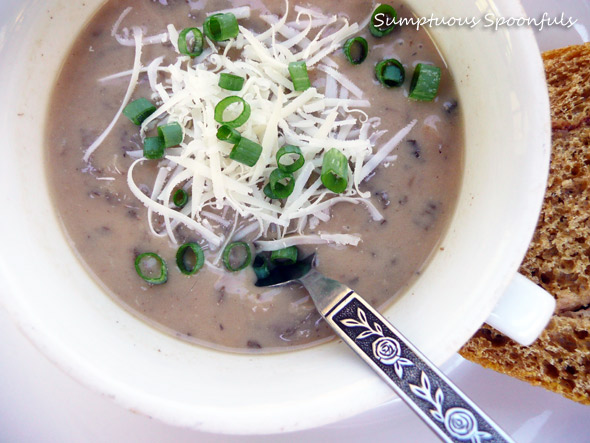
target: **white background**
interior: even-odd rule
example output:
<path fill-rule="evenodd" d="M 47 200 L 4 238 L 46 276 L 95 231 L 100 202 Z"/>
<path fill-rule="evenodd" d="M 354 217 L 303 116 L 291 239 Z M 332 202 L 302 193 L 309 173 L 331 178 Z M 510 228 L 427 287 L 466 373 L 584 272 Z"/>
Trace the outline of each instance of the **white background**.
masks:
<path fill-rule="evenodd" d="M 317 429 L 281 435 L 240 437 L 215 435 L 173 427 L 126 410 L 111 401 L 77 383 L 50 362 L 19 332 L 0 305 L 0 442 L 162 442 L 289 442 L 300 441 L 313 442 L 336 441 L 347 443 L 360 441 L 433 442 L 439 441 L 408 409 L 399 399 L 348 420 Z M 590 407 L 577 404 L 558 395 L 482 368 L 455 356 L 443 368 L 449 377 L 519 442 L 590 442 Z M 576 26 L 568 30 L 553 28 L 536 33 L 541 50 L 545 50 L 589 40 L 590 20 L 590 3 L 586 0 L 522 0 L 530 17 L 539 17 L 544 11 L 555 17 L 563 13 L 579 20 Z M 18 4 L 18 0 L 0 0 L 0 35 L 5 20 Z"/>

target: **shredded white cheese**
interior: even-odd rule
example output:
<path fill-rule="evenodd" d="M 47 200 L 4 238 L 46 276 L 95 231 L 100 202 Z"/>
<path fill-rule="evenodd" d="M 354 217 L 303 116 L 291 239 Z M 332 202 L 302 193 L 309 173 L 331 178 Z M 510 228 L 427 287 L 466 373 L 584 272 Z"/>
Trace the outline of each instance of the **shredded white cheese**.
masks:
<path fill-rule="evenodd" d="M 128 104 L 137 84 L 139 75 L 141 68 L 142 38 L 142 29 L 135 27 L 133 31 L 135 42 L 135 53 L 134 62 L 130 82 L 124 98 L 119 109 L 111 122 L 101 135 L 97 139 L 97 140 L 90 145 L 85 152 L 83 159 L 87 162 L 92 154 L 102 143 L 110 133 L 116 124 L 124 109 Z"/>
<path fill-rule="evenodd" d="M 257 252 L 272 251 L 277 250 L 292 246 L 322 244 L 333 243 L 341 245 L 348 245 L 357 246 L 361 239 L 359 235 L 341 234 L 325 234 L 323 233 L 318 235 L 294 235 L 277 240 L 267 241 L 256 241 L 255 243 Z"/>
<path fill-rule="evenodd" d="M 148 209 L 150 230 L 156 235 L 167 235 L 176 243 L 175 229 L 180 223 L 200 234 L 212 250 L 220 249 L 231 240 L 252 239 L 259 251 L 269 251 L 293 245 L 318 244 L 357 245 L 361 239 L 359 235 L 337 233 L 303 234 L 306 228 L 313 230 L 331 219 L 331 206 L 342 203 L 364 205 L 374 221 L 383 220 L 383 216 L 371 201 L 369 192 L 361 192 L 362 181 L 385 161 L 394 161 L 392 151 L 417 123 L 412 121 L 375 151 L 376 143 L 388 131 L 379 129 L 380 119 L 370 119 L 362 109 L 370 106 L 370 102 L 363 99 L 363 91 L 338 70 L 338 65 L 328 57 L 348 38 L 358 32 L 359 26 L 335 15 L 327 16 L 314 10 L 297 6 L 295 21 L 287 23 L 288 3 L 282 18 L 271 16 L 261 17 L 271 27 L 259 35 L 242 26 L 237 38 L 218 45 L 207 40 L 204 53 L 193 61 L 180 53 L 173 64 L 163 66 L 163 57 L 155 58 L 145 69 L 141 65 L 141 46 L 158 40 L 171 42 L 177 52 L 178 30 L 170 24 L 165 34 L 144 38 L 141 28 L 133 28 L 133 43 L 136 49 L 133 69 L 100 79 L 106 81 L 125 76 L 131 76 L 128 89 L 120 109 L 110 125 L 83 155 L 86 162 L 109 134 L 135 89 L 140 75 L 145 75 L 159 109 L 140 125 L 143 138 L 159 124 L 178 122 L 184 130 L 184 139 L 179 148 L 170 149 L 158 165 L 159 170 L 149 196 L 141 191 L 133 176 L 134 169 L 146 161 L 139 152 L 128 153 L 135 160 L 127 172 L 129 189 Z M 239 95 L 251 106 L 251 117 L 238 129 L 241 135 L 262 145 L 261 157 L 252 168 L 229 159 L 232 146 L 217 139 L 216 134 L 219 125 L 213 117 L 216 104 L 228 95 Z M 286 200 L 271 200 L 262 192 L 276 166 L 276 153 L 285 143 L 300 147 L 305 159 L 305 165 L 294 174 L 296 187 Z M 324 152 L 331 148 L 338 148 L 349 160 L 348 185 L 343 194 L 335 194 L 323 186 L 319 177 Z M 295 93 L 288 69 L 289 62 L 304 60 L 310 70 L 317 69 L 326 74 L 324 90 L 314 87 Z M 246 78 L 241 92 L 230 92 L 218 87 L 219 73 L 230 73 Z M 120 25 L 132 8 L 127 8 L 113 26 L 112 35 L 123 45 L 130 45 L 127 27 L 119 32 Z M 181 186 L 191 195 L 188 204 L 180 211 L 171 203 L 173 192 Z M 250 16 L 249 6 L 227 10 L 242 19 Z M 154 228 L 152 217 L 154 213 L 162 216 L 164 228 L 159 231 Z M 229 57 L 231 50 L 240 55 Z"/>

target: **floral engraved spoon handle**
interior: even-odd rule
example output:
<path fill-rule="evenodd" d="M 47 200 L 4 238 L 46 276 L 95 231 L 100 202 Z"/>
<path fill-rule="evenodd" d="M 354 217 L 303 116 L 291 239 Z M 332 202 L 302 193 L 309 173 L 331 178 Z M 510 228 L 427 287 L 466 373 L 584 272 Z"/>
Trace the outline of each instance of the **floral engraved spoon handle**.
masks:
<path fill-rule="evenodd" d="M 512 442 L 511 438 L 502 430 L 471 401 L 437 368 L 393 326 L 361 297 L 349 288 L 334 280 L 329 279 L 313 269 L 306 275 L 298 279 L 307 289 L 321 314 L 339 336 L 377 372 L 390 386 L 438 435 L 443 441 L 456 442 Z"/>

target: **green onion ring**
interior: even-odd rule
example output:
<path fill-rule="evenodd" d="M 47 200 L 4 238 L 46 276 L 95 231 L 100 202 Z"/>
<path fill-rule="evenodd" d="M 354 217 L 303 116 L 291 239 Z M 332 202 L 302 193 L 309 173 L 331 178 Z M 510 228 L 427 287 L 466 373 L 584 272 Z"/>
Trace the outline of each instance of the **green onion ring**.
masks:
<path fill-rule="evenodd" d="M 259 144 L 244 137 L 241 137 L 238 142 L 234 146 L 228 157 L 233 160 L 251 167 L 255 165 L 259 159 L 262 152 L 262 146 Z"/>
<path fill-rule="evenodd" d="M 262 254 L 258 254 L 255 258 L 252 265 L 254 271 L 258 279 L 262 279 L 267 278 L 270 274 L 270 270 L 269 263 L 266 257 Z"/>
<path fill-rule="evenodd" d="M 321 180 L 325 187 L 335 193 L 341 193 L 346 190 L 348 183 L 348 160 L 340 151 L 335 148 L 333 148 L 324 154 L 321 172 Z"/>
<path fill-rule="evenodd" d="M 166 283 L 168 275 L 167 267 L 165 262 L 158 254 L 150 252 L 146 252 L 138 255 L 135 260 L 135 268 L 138 275 L 149 284 L 156 285 Z M 142 265 L 147 264 L 143 262 L 152 259 L 154 259 L 159 266 L 160 274 L 156 277 L 152 277 L 145 275 L 142 269 Z"/>
<path fill-rule="evenodd" d="M 422 101 L 432 101 L 437 95 L 440 83 L 441 75 L 441 70 L 437 66 L 422 64 L 418 64 L 415 69 L 412 79 L 409 94 L 410 99 Z"/>
<path fill-rule="evenodd" d="M 271 172 L 269 179 L 269 184 L 273 195 L 278 199 L 283 199 L 289 197 L 293 191 L 295 183 L 295 179 L 291 173 L 285 172 L 277 168 Z M 279 182 L 283 180 L 288 180 L 286 185 Z"/>
<path fill-rule="evenodd" d="M 188 201 L 188 194 L 184 189 L 180 188 L 173 194 L 173 201 L 174 205 L 180 208 L 184 207 Z"/>
<path fill-rule="evenodd" d="M 216 14 L 214 14 L 206 18 L 206 19 L 203 24 L 203 31 L 204 35 L 211 39 L 210 21 L 212 17 L 220 15 L 223 15 L 220 13 Z"/>
<path fill-rule="evenodd" d="M 233 272 L 237 272 L 246 268 L 250 264 L 252 259 L 252 255 L 250 247 L 247 243 L 239 241 L 228 244 L 225 248 L 223 252 L 223 262 L 225 266 L 229 271 Z M 232 266 L 230 258 L 232 250 L 237 247 L 243 247 L 246 253 L 246 256 L 242 263 L 235 267 Z"/>
<path fill-rule="evenodd" d="M 277 151 L 276 160 L 278 168 L 284 172 L 292 173 L 298 170 L 302 167 L 305 162 L 305 160 L 301 151 L 297 146 L 289 145 L 285 145 Z M 289 154 L 293 154 L 298 156 L 296 160 L 292 164 L 286 165 L 281 163 L 280 160 L 282 157 Z"/>
<path fill-rule="evenodd" d="M 375 9 L 371 17 L 369 24 L 369 32 L 375 37 L 382 37 L 392 32 L 395 26 L 395 22 L 397 18 L 397 11 L 391 6 L 386 4 L 382 4 Z M 388 27 L 387 25 L 391 19 L 391 22 Z M 381 24 L 381 26 L 377 25 Z"/>
<path fill-rule="evenodd" d="M 271 261 L 276 264 L 285 265 L 290 265 L 296 263 L 298 256 L 298 250 L 296 246 L 291 246 L 282 249 L 276 250 L 271 252 Z"/>
<path fill-rule="evenodd" d="M 200 245 L 196 243 L 192 242 L 188 242 L 179 247 L 176 254 L 176 263 L 180 271 L 185 275 L 192 275 L 199 271 L 203 267 L 205 260 L 203 251 Z M 192 267 L 188 268 L 186 261 L 186 255 L 189 250 L 193 252 L 195 256 L 195 263 Z"/>
<path fill-rule="evenodd" d="M 238 96 L 228 96 L 220 101 L 216 106 L 214 112 L 214 118 L 218 123 L 227 125 L 233 128 L 236 128 L 244 124 L 249 118 L 251 113 L 251 109 L 249 104 L 242 98 Z M 223 117 L 226 109 L 233 103 L 241 103 L 243 107 L 242 111 L 238 117 L 233 120 L 229 121 L 224 121 Z"/>
<path fill-rule="evenodd" d="M 165 149 L 164 143 L 161 137 L 148 137 L 144 139 L 143 153 L 144 157 L 148 159 L 159 159 L 163 157 Z"/>
<path fill-rule="evenodd" d="M 186 55 L 190 56 L 192 58 L 199 56 L 203 51 L 203 37 L 202 32 L 197 28 L 191 27 L 183 29 L 179 34 L 178 41 L 178 48 L 180 53 Z M 192 50 L 188 48 L 187 37 L 190 32 L 193 35 Z"/>
<path fill-rule="evenodd" d="M 234 14 L 230 13 L 220 13 L 209 16 L 204 22 L 203 27 L 205 34 L 212 40 L 217 42 L 231 39 L 237 37 L 239 30 L 238 22 Z"/>
<path fill-rule="evenodd" d="M 308 89 L 311 85 L 305 61 L 298 61 L 289 63 L 288 68 L 294 87 L 294 91 L 304 91 Z"/>
<path fill-rule="evenodd" d="M 369 52 L 368 42 L 362 37 L 355 37 L 347 40 L 342 48 L 347 59 L 351 64 L 356 65 L 361 64 L 366 58 Z"/>
<path fill-rule="evenodd" d="M 278 198 L 272 191 L 270 184 L 266 184 L 264 188 L 263 189 L 264 194 L 269 198 L 275 200 L 273 199 L 278 199 Z"/>
<path fill-rule="evenodd" d="M 382 85 L 389 88 L 401 86 L 405 80 L 405 70 L 401 62 L 395 59 L 388 59 L 380 62 L 376 65 L 375 70 L 376 77 Z"/>
<path fill-rule="evenodd" d="M 240 91 L 243 87 L 245 79 L 239 76 L 227 73 L 221 73 L 218 84 L 222 89 L 233 91 Z"/>
<path fill-rule="evenodd" d="M 157 110 L 156 106 L 154 105 L 148 100 L 144 98 L 140 98 L 130 103 L 123 109 L 123 114 L 127 117 L 136 125 L 141 125 L 144 120 L 148 118 L 151 114 Z"/>
<path fill-rule="evenodd" d="M 217 132 L 217 137 L 219 140 L 228 142 L 233 144 L 237 144 L 241 139 L 241 135 L 238 131 L 231 127 L 227 125 L 221 125 Z"/>
<path fill-rule="evenodd" d="M 159 137 L 162 139 L 165 148 L 167 148 L 180 145 L 182 142 L 184 137 L 182 128 L 178 122 L 174 122 L 164 125 L 160 126 L 159 125 L 157 129 Z"/>

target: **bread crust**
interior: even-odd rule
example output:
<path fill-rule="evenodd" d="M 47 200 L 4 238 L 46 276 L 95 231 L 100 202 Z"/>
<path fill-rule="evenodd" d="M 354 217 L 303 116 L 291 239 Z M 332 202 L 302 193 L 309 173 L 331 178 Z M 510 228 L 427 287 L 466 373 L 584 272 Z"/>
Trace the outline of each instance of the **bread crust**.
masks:
<path fill-rule="evenodd" d="M 519 271 L 556 297 L 556 310 L 549 325 L 536 342 L 528 347 L 519 345 L 485 324 L 459 351 L 462 356 L 484 366 L 559 393 L 577 402 L 590 404 L 590 308 L 590 43 L 544 52 L 543 57 L 551 106 L 552 134 L 552 152 L 548 185 L 538 224 L 531 244 Z"/>

